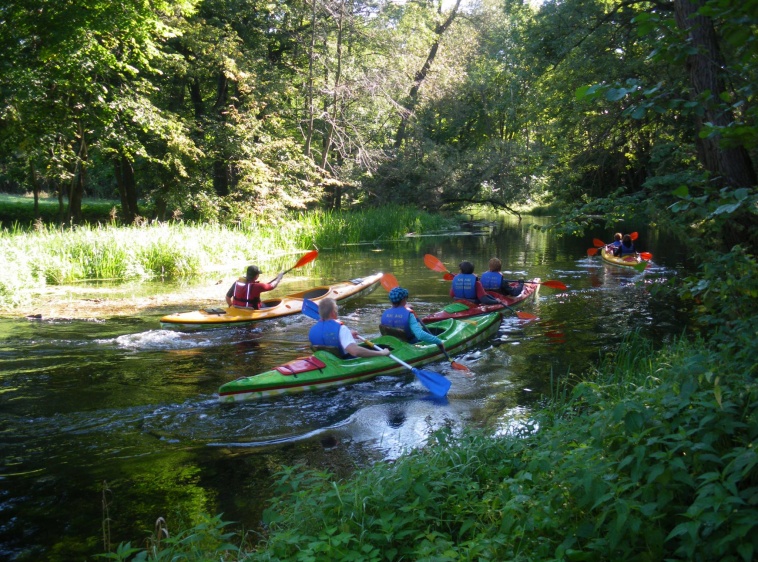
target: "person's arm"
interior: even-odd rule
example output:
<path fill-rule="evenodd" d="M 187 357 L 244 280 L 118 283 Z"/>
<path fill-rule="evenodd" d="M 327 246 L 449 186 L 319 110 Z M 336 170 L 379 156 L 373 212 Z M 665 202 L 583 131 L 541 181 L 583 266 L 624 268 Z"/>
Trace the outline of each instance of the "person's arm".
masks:
<path fill-rule="evenodd" d="M 270 289 L 265 289 L 267 290 L 271 290 L 275 288 L 276 288 L 283 278 L 284 272 L 280 272 L 268 285 L 272 288 Z"/>
<path fill-rule="evenodd" d="M 231 307 L 232 305 L 232 299 L 234 292 L 234 290 L 236 283 L 233 283 L 226 295 L 226 301 L 228 306 Z"/>
<path fill-rule="evenodd" d="M 481 300 L 487 296 L 489 296 L 483 286 L 481 282 L 477 279 L 476 284 L 475 282 L 476 298 L 480 300 Z"/>
<path fill-rule="evenodd" d="M 339 333 L 340 343 L 346 352 L 355 357 L 362 357 L 385 356 L 390 355 L 390 350 L 386 348 L 379 350 L 375 350 L 362 347 L 357 344 L 350 330 L 345 325 L 341 325 Z"/>
<path fill-rule="evenodd" d="M 424 330 L 423 325 L 416 319 L 415 315 L 410 315 L 409 320 L 410 328 L 414 336 L 420 341 L 437 345 L 441 345 L 443 343 L 441 339 L 434 335 Z"/>

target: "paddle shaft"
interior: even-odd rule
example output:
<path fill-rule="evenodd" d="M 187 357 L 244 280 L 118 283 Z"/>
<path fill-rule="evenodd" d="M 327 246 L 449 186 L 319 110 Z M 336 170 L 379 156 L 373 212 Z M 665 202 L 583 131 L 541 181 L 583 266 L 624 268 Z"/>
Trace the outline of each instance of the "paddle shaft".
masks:
<path fill-rule="evenodd" d="M 413 371 L 415 368 L 410 365 L 397 357 L 389 353 L 388 357 L 392 359 L 409 370 Z M 385 348 L 383 348 L 366 339 L 359 335 L 358 338 L 364 342 L 372 348 L 381 350 Z"/>

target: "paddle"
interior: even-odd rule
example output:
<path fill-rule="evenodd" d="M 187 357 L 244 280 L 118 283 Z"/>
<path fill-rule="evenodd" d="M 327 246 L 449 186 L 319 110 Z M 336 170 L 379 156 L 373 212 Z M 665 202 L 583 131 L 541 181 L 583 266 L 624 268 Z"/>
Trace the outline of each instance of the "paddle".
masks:
<path fill-rule="evenodd" d="M 438 397 L 445 397 L 451 386 L 451 382 L 443 376 L 435 372 L 419 369 L 412 366 L 391 354 L 388 356 L 399 364 L 410 370 L 429 391 L 434 395 Z M 381 347 L 362 337 L 358 336 L 361 340 L 374 349 L 382 349 Z"/>
<path fill-rule="evenodd" d="M 314 250 L 306 253 L 299 259 L 295 265 L 286 270 L 281 273 L 281 276 L 293 270 L 294 269 L 299 268 L 309 263 L 314 260 L 318 257 L 318 250 Z"/>
<path fill-rule="evenodd" d="M 399 282 L 393 274 L 389 273 L 384 273 L 381 282 L 382 287 L 388 292 L 399 286 Z M 449 362 L 454 369 L 462 371 L 466 373 L 471 373 L 470 369 L 466 366 L 455 361 L 451 358 L 442 344 L 439 344 L 438 346 Z M 421 323 L 422 328 L 427 332 L 429 332 L 425 325 Z"/>
<path fill-rule="evenodd" d="M 443 376 L 437 373 L 416 368 L 408 364 L 391 354 L 388 357 L 410 370 L 429 391 L 436 396 L 441 397 L 445 397 L 452 383 Z M 312 319 L 319 320 L 318 305 L 309 299 L 303 299 L 302 313 Z M 357 337 L 373 348 L 382 349 L 371 342 L 360 336 Z"/>

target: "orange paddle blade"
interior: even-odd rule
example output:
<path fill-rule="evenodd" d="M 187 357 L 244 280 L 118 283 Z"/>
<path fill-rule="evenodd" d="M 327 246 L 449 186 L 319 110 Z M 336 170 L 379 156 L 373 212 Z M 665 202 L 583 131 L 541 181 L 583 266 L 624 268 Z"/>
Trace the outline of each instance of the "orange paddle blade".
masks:
<path fill-rule="evenodd" d="M 516 315 L 519 319 L 526 320 L 534 320 L 538 318 L 536 315 L 528 313 L 522 311 L 518 311 L 517 310 Z"/>
<path fill-rule="evenodd" d="M 598 248 L 602 247 L 606 245 L 604 242 L 596 238 L 594 238 L 593 241 L 593 245 Z"/>
<path fill-rule="evenodd" d="M 393 274 L 389 273 L 384 273 L 380 281 L 383 288 L 388 292 L 395 288 L 399 286 L 399 282 Z"/>
<path fill-rule="evenodd" d="M 434 256 L 430 254 L 426 254 L 424 257 L 424 264 L 430 269 L 434 271 L 444 272 L 448 271 L 444 264 L 440 260 Z"/>
<path fill-rule="evenodd" d="M 567 286 L 563 283 L 558 281 L 553 280 L 549 280 L 547 281 L 541 282 L 541 284 L 547 287 L 554 288 L 552 289 L 566 290 Z"/>
<path fill-rule="evenodd" d="M 471 373 L 470 369 L 466 366 L 462 364 L 455 361 L 451 361 L 451 365 L 453 369 L 465 372 L 466 373 Z"/>
<path fill-rule="evenodd" d="M 633 241 L 638 239 L 639 234 L 638 236 L 638 232 L 632 232 L 630 235 L 630 236 Z"/>
<path fill-rule="evenodd" d="M 451 281 L 454 279 L 454 275 L 453 274 L 448 272 L 443 275 L 443 279 L 447 281 Z"/>
<path fill-rule="evenodd" d="M 598 253 L 599 249 L 600 248 L 589 248 L 587 251 L 587 255 L 590 256 L 594 256 Z"/>
<path fill-rule="evenodd" d="M 641 251 L 640 256 L 643 260 L 651 260 L 653 256 L 652 253 L 646 252 L 642 252 Z"/>
<path fill-rule="evenodd" d="M 307 253 L 301 257 L 292 269 L 301 267 L 309 263 L 314 260 L 318 257 L 318 250 L 314 250 Z"/>

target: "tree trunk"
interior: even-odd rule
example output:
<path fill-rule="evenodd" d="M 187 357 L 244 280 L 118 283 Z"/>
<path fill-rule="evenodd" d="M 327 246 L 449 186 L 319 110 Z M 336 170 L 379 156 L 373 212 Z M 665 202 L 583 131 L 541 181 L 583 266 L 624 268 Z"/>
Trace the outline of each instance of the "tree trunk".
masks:
<path fill-rule="evenodd" d="M 304 152 L 306 156 L 311 157 L 311 145 L 313 136 L 314 118 L 314 90 L 313 67 L 315 52 L 316 26 L 316 0 L 312 0 L 311 21 L 311 33 L 308 58 L 307 103 L 307 112 L 306 139 Z"/>
<path fill-rule="evenodd" d="M 698 125 L 701 129 L 705 123 L 710 122 L 717 126 L 726 126 L 734 121 L 732 112 L 725 109 L 720 97 L 726 90 L 721 71 L 724 65 L 717 35 L 711 19 L 697 14 L 698 9 L 705 5 L 705 0 L 674 0 L 677 25 L 687 33 L 692 45 L 698 51 L 687 59 L 687 66 L 693 91 L 693 98 L 698 98 L 706 92 L 710 92 L 704 116 L 698 118 Z M 703 139 L 698 139 L 698 145 L 701 161 L 706 169 L 721 178 L 722 184 L 734 187 L 745 187 L 754 186 L 757 181 L 755 170 L 745 147 L 720 148 L 718 135 Z"/>
<path fill-rule="evenodd" d="M 421 69 L 416 74 L 413 85 L 410 90 L 408 102 L 404 106 L 401 115 L 401 120 L 396 134 L 394 147 L 397 149 L 402 145 L 406 135 L 407 122 L 413 115 L 417 101 L 419 90 L 427 75 L 436 56 L 443 35 L 457 15 L 461 0 L 456 0 L 456 3 L 445 21 L 436 27 L 435 31 L 436 37 L 425 62 Z"/>
<path fill-rule="evenodd" d="M 39 183 L 33 161 L 29 158 L 29 167 L 30 181 L 32 188 L 34 199 L 34 215 L 35 219 L 41 218 L 39 210 L 39 200 L 40 188 Z"/>
<path fill-rule="evenodd" d="M 132 224 L 138 215 L 136 187 L 133 167 L 131 162 L 125 155 L 121 154 L 120 156 L 113 159 L 114 171 L 120 196 L 125 225 L 126 224 Z"/>

